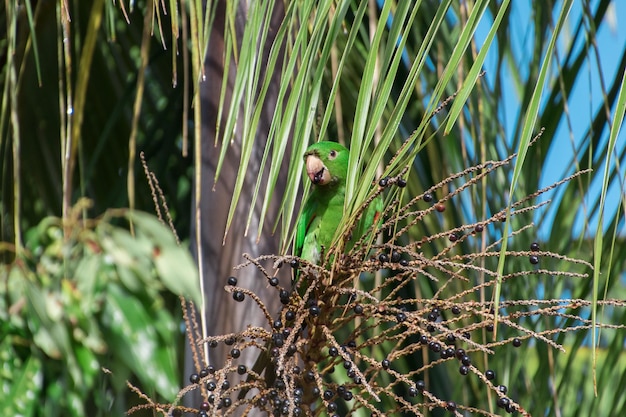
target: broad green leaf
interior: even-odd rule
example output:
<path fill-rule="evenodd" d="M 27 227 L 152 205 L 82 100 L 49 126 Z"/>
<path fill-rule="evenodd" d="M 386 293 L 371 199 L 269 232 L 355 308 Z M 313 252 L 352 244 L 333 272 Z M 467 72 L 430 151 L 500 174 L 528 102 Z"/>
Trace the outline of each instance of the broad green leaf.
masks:
<path fill-rule="evenodd" d="M 4 394 L 0 398 L 0 412 L 6 416 L 32 416 L 36 415 L 37 404 L 36 400 L 40 397 L 43 380 L 43 367 L 41 362 L 34 356 L 29 356 L 23 363 L 18 359 L 12 346 L 10 338 L 5 338 L 0 345 L 1 352 L 0 354 L 3 358 L 3 368 L 0 379 L 0 388 Z"/>
<path fill-rule="evenodd" d="M 143 305 L 140 301 L 117 286 L 111 286 L 107 292 L 107 300 L 103 313 L 103 322 L 108 336 L 109 350 L 116 352 L 127 352 L 115 358 L 122 362 L 140 378 L 142 386 L 155 389 L 159 394 L 168 399 L 173 399 L 178 391 L 176 363 L 174 355 L 176 344 L 174 338 L 175 333 L 171 333 L 171 339 L 165 339 L 158 334 L 151 324 L 156 317 L 156 312 L 150 310 L 150 306 Z M 160 366 L 145 366 L 152 363 L 158 363 Z"/>

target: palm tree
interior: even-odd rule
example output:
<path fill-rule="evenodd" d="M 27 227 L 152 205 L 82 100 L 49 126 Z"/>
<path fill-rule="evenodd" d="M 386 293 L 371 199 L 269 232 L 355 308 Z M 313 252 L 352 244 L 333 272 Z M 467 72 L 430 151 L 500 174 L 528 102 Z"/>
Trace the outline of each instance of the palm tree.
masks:
<path fill-rule="evenodd" d="M 533 332 L 580 324 L 623 324 L 625 316 L 621 303 L 605 306 L 604 299 L 625 299 L 618 282 L 623 272 L 623 178 L 624 146 L 617 140 L 625 109 L 624 75 L 626 47 L 617 48 L 616 71 L 600 83 L 601 101 L 578 109 L 576 85 L 601 73 L 599 36 L 615 12 L 612 3 L 535 5 L 525 15 L 511 2 L 395 2 L 391 1 L 255 2 L 113 2 L 4 2 L 7 36 L 3 48 L 2 162 L 2 240 L 13 243 L 5 258 L 14 267 L 32 240 L 39 220 L 50 214 L 67 220 L 100 215 L 108 208 L 124 206 L 153 212 L 153 199 L 140 172 L 136 152 L 140 149 L 165 195 L 176 231 L 198 253 L 205 298 L 197 302 L 207 313 L 198 333 L 219 334 L 260 322 L 221 291 L 231 268 L 242 262 L 242 253 L 288 254 L 294 220 L 298 214 L 303 150 L 318 138 L 335 138 L 351 147 L 345 216 L 356 212 L 381 176 L 406 177 L 407 187 L 397 198 L 403 203 L 468 167 L 517 153 L 515 161 L 472 185 L 470 195 L 450 200 L 443 214 L 415 225 L 403 238 L 406 243 L 481 221 L 547 185 L 545 176 L 551 173 L 551 154 L 564 153 L 561 131 L 567 131 L 573 153 L 561 158 L 563 177 L 588 168 L 593 169 L 559 186 L 548 207 L 506 218 L 502 227 L 489 227 L 482 240 L 462 242 L 464 253 L 481 253 L 508 231 L 524 229 L 513 238 L 501 241 L 509 250 L 526 251 L 532 241 L 548 251 L 594 263 L 587 279 L 558 279 L 558 275 L 516 280 L 493 287 L 499 301 L 574 298 L 592 302 L 575 318 L 545 316 L 522 323 Z M 495 369 L 518 403 L 533 415 L 621 415 L 625 404 L 616 394 L 624 391 L 623 329 L 554 333 L 553 340 L 567 349 L 564 355 L 542 341 L 524 343 L 524 361 L 514 348 L 479 358 L 481 369 Z M 431 391 L 496 413 L 494 394 L 475 379 L 460 379 L 457 370 L 432 373 Z M 15 325 L 2 331 L 13 336 L 1 349 L 16 358 L 12 382 L 29 370 L 27 356 L 14 342 L 33 330 Z M 500 274 L 527 267 L 525 256 L 484 266 Z M 516 43 L 520 15 L 528 21 L 525 34 L 533 43 L 524 56 Z M 540 261 L 551 271 L 574 271 L 571 263 L 556 257 Z M 410 293 L 430 297 L 438 290 L 432 283 L 416 282 Z M 68 384 L 62 388 L 94 399 L 93 407 L 103 413 L 101 397 Z M 59 367 L 72 368 L 61 358 L 39 361 L 51 376 Z M 260 293 L 267 288 L 242 272 L 239 285 Z M 35 392 L 48 401 L 58 400 L 46 379 Z M 132 378 L 142 384 L 156 377 L 135 367 Z M 436 191 L 437 199 L 463 185 L 452 181 Z M 67 239 L 81 222 L 65 222 L 61 239 Z M 50 356 L 37 338 L 31 345 L 42 359 Z M 80 197 L 89 197 L 94 205 L 71 210 Z M 3 322 L 10 323 L 11 302 L 2 305 Z M 406 374 L 415 364 L 408 360 L 396 365 Z M 148 394 L 168 395 L 168 389 L 147 388 Z M 579 131 L 578 114 L 589 120 Z M 505 108 L 516 105 L 521 111 L 510 115 Z M 543 128 L 543 134 L 531 147 L 530 140 Z M 193 366 L 196 373 L 204 365 L 200 357 Z M 498 326 L 499 338 L 513 335 Z M 264 298 L 272 304 L 271 289 Z"/>

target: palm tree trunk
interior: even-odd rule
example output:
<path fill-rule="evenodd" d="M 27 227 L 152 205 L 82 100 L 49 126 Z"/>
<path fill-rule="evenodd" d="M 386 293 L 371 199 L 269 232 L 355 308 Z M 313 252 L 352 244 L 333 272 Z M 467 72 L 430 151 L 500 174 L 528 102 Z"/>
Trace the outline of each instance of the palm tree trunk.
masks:
<path fill-rule="evenodd" d="M 250 299 L 240 303 L 235 302 L 224 289 L 228 276 L 238 276 L 238 285 L 252 290 L 264 300 L 271 312 L 276 312 L 279 306 L 278 297 L 263 278 L 245 271 L 237 273 L 233 267 L 243 262 L 242 253 L 253 255 L 279 253 L 279 237 L 266 232 L 258 238 L 254 232 L 244 235 L 245 227 L 252 196 L 250 190 L 258 177 L 260 164 L 275 105 L 279 86 L 277 77 L 268 91 L 247 176 L 244 188 L 233 223 L 224 244 L 222 242 L 241 153 L 241 131 L 237 131 L 227 154 L 218 182 L 214 184 L 219 149 L 214 146 L 215 141 L 220 91 L 224 74 L 224 47 L 223 38 L 226 10 L 226 0 L 218 2 L 205 65 L 206 71 L 206 80 L 202 85 L 203 128 L 201 166 L 201 226 L 199 231 L 195 221 L 191 221 L 191 241 L 195 242 L 196 233 L 200 232 L 200 249 L 192 242 L 192 250 L 195 257 L 201 259 L 206 300 L 205 315 L 207 335 L 220 335 L 243 330 L 249 325 L 265 325 L 266 320 Z M 210 351 L 209 363 L 220 368 L 230 347 L 221 344 Z M 271 37 L 275 35 L 284 15 L 282 2 L 276 3 L 269 32 Z M 242 1 L 239 6 L 235 23 L 238 40 L 242 37 L 246 14 L 246 2 Z M 230 105 L 232 85 L 235 77 L 236 63 L 231 59 L 225 107 Z M 185 364 L 186 376 L 198 371 L 187 343 Z M 274 223 L 281 198 L 274 198 L 266 219 L 269 225 Z M 256 204 L 250 228 L 253 232 L 260 216 L 261 205 Z M 263 52 L 263 61 L 267 58 L 273 39 L 268 39 L 267 46 Z M 238 362 L 251 365 L 255 358 L 243 357 Z M 284 182 L 275 189 L 280 196 L 284 188 Z M 287 168 L 289 158 L 285 157 L 281 163 Z M 194 197 L 192 207 L 196 206 Z"/>

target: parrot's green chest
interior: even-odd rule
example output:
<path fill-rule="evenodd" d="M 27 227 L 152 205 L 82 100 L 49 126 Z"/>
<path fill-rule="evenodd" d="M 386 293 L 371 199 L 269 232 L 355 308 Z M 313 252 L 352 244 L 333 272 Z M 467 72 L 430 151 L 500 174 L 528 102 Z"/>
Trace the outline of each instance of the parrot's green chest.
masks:
<path fill-rule="evenodd" d="M 343 195 L 333 195 L 338 198 L 319 199 L 313 203 L 314 205 L 304 239 L 301 257 L 314 264 L 320 264 L 322 253 L 327 253 L 333 243 L 333 239 L 340 228 L 341 220 L 343 216 Z"/>

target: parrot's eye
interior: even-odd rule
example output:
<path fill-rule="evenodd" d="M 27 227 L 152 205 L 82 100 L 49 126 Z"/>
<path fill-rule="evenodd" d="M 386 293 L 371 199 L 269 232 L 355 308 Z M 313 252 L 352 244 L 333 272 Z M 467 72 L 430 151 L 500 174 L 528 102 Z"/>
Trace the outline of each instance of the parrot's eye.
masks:
<path fill-rule="evenodd" d="M 330 151 L 329 155 L 329 159 L 333 159 L 336 158 L 337 154 L 338 153 L 334 150 L 333 150 L 331 151 Z"/>

